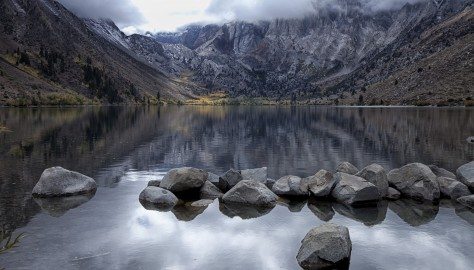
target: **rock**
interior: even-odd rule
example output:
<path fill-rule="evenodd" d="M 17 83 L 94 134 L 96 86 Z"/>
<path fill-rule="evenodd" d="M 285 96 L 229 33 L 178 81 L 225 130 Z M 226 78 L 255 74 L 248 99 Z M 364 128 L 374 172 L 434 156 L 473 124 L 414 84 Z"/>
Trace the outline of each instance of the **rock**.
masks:
<path fill-rule="evenodd" d="M 336 172 L 340 172 L 353 175 L 357 174 L 359 172 L 358 168 L 351 164 L 352 163 L 347 162 L 343 162 L 339 164 L 336 169 Z"/>
<path fill-rule="evenodd" d="M 269 206 L 273 206 L 276 204 L 278 197 L 262 183 L 250 180 L 241 181 L 226 193 L 224 195 L 222 198 L 223 201 L 227 203 L 235 203 L 252 205 Z"/>
<path fill-rule="evenodd" d="M 243 178 L 240 172 L 236 170 L 232 169 L 228 171 L 223 175 L 219 178 L 219 183 L 218 187 L 223 191 L 225 192 L 229 190 L 233 187 L 238 183 L 243 180 Z"/>
<path fill-rule="evenodd" d="M 474 192 L 474 161 L 471 162 L 463 165 L 457 169 L 456 174 L 458 178 L 459 181 L 467 186 L 472 191 L 470 192 Z"/>
<path fill-rule="evenodd" d="M 275 205 L 262 206 L 256 205 L 246 205 L 235 203 L 220 203 L 219 206 L 219 210 L 225 215 L 231 218 L 238 217 L 242 219 L 248 219 L 257 218 L 265 215 L 271 212 Z"/>
<path fill-rule="evenodd" d="M 160 187 L 168 190 L 174 193 L 188 192 L 200 189 L 208 179 L 208 173 L 202 170 L 194 168 L 188 167 L 183 167 L 170 170 L 164 177 L 161 182 Z"/>
<path fill-rule="evenodd" d="M 208 181 L 215 185 L 217 187 L 219 184 L 219 176 L 213 173 L 210 173 L 209 171 L 208 176 Z"/>
<path fill-rule="evenodd" d="M 61 167 L 52 167 L 44 170 L 39 180 L 32 191 L 33 195 L 37 197 L 48 197 L 69 196 L 86 194 L 95 192 L 97 188 L 96 183 L 93 179 L 80 173 L 67 170 Z"/>
<path fill-rule="evenodd" d="M 348 268 L 352 248 L 352 244 L 347 227 L 340 226 L 330 223 L 326 223 L 309 231 L 303 240 L 300 248 L 296 257 L 299 265 L 304 269 L 310 269 L 335 268 L 339 269 Z"/>
<path fill-rule="evenodd" d="M 426 201 L 421 202 L 411 199 L 400 199 L 402 200 L 393 201 L 389 202 L 389 209 L 399 216 L 403 221 L 412 226 L 419 226 L 430 222 L 434 220 L 439 210 L 439 206 Z"/>
<path fill-rule="evenodd" d="M 385 197 L 386 199 L 393 200 L 397 200 L 401 197 L 401 193 L 397 190 L 391 187 L 389 187 L 388 190 L 387 195 Z"/>
<path fill-rule="evenodd" d="M 308 196 L 309 194 L 307 185 L 304 182 L 300 177 L 294 176 L 285 176 L 276 181 L 272 188 L 272 191 L 276 194 L 280 196 Z"/>
<path fill-rule="evenodd" d="M 272 189 L 274 184 L 275 184 L 276 180 L 271 178 L 267 178 L 266 186 L 270 189 Z"/>
<path fill-rule="evenodd" d="M 377 164 L 371 164 L 363 169 L 355 175 L 362 178 L 375 185 L 379 191 L 380 195 L 380 196 L 385 197 L 387 194 L 389 185 L 388 183 L 387 174 L 384 168 L 381 166 Z"/>
<path fill-rule="evenodd" d="M 334 217 L 335 213 L 332 207 L 332 202 L 318 201 L 310 200 L 307 205 L 311 212 L 315 214 L 317 218 L 323 221 L 327 222 L 331 220 Z"/>
<path fill-rule="evenodd" d="M 264 167 L 262 168 L 242 170 L 241 169 L 241 173 L 243 180 L 251 180 L 263 183 L 264 184 L 266 184 L 267 180 L 267 167 Z"/>
<path fill-rule="evenodd" d="M 34 200 L 40 207 L 50 215 L 54 217 L 58 217 L 63 216 L 66 212 L 79 206 L 89 201 L 94 195 L 92 192 L 88 194 L 71 196 L 63 197 L 49 197 L 47 198 L 35 197 Z"/>
<path fill-rule="evenodd" d="M 435 165 L 430 165 L 429 167 L 432 171 L 437 177 L 446 177 L 454 179 L 456 179 L 456 178 L 455 174 L 443 168 L 441 168 Z"/>
<path fill-rule="evenodd" d="M 158 210 L 167 210 L 173 207 L 178 203 L 178 199 L 173 193 L 169 191 L 159 187 L 150 186 L 147 187 L 140 193 L 139 198 L 140 201 L 148 205 L 150 204 L 156 206 Z"/>
<path fill-rule="evenodd" d="M 148 186 L 160 187 L 161 181 L 162 180 L 152 180 L 148 182 Z"/>
<path fill-rule="evenodd" d="M 459 203 L 472 209 L 474 209 L 474 195 L 470 195 L 468 196 L 464 196 L 457 199 L 457 200 Z"/>
<path fill-rule="evenodd" d="M 340 202 L 351 205 L 355 204 L 359 204 L 378 200 L 382 199 L 376 186 L 362 178 L 352 175 L 344 173 L 339 172 L 334 175 L 335 182 L 336 180 L 336 185 L 332 192 L 333 197 Z"/>
<path fill-rule="evenodd" d="M 437 180 L 440 190 L 441 196 L 447 198 L 456 199 L 460 197 L 471 195 L 471 193 L 466 185 L 454 179 L 446 177 L 438 177 Z"/>
<path fill-rule="evenodd" d="M 466 141 L 469 143 L 474 144 L 474 136 L 471 136 L 467 138 Z"/>
<path fill-rule="evenodd" d="M 440 193 L 438 183 L 436 180 L 436 176 L 427 165 L 419 163 L 413 163 L 391 171 L 387 175 L 390 185 L 400 191 L 402 195 L 418 200 L 437 201 L 440 197 Z"/>
<path fill-rule="evenodd" d="M 201 188 L 200 193 L 200 198 L 203 199 L 211 199 L 222 198 L 223 194 L 224 195 L 220 190 L 220 189 L 215 186 L 215 185 L 208 181 L 207 180 Z"/>
<path fill-rule="evenodd" d="M 340 214 L 347 217 L 351 219 L 362 223 L 367 226 L 371 226 L 382 223 L 385 220 L 388 207 L 388 201 L 380 201 L 372 205 L 368 205 L 360 207 L 355 207 L 348 205 L 335 203 L 333 206 L 333 209 Z"/>
<path fill-rule="evenodd" d="M 278 200 L 277 204 L 289 208 L 287 209 L 291 212 L 297 213 L 295 212 L 301 212 L 307 202 L 307 200 L 291 200 L 283 198 L 280 198 L 280 200 Z"/>
<path fill-rule="evenodd" d="M 213 203 L 213 200 L 205 199 L 201 199 L 203 200 L 196 201 L 191 203 L 191 206 L 194 207 L 206 207 Z"/>
<path fill-rule="evenodd" d="M 325 170 L 319 170 L 315 175 L 308 177 L 303 180 L 308 187 L 309 191 L 316 197 L 326 197 L 330 195 L 332 191 L 335 186 L 336 182 L 333 177 L 332 173 Z"/>

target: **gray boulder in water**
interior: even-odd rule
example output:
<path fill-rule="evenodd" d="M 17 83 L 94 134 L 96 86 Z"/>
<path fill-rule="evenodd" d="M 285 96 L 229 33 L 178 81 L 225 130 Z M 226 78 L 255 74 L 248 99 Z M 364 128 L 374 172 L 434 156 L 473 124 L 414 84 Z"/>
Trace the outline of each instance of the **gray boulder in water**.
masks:
<path fill-rule="evenodd" d="M 336 184 L 336 181 L 335 181 L 332 173 L 328 171 L 324 170 L 319 170 L 315 175 L 311 176 L 308 177 L 303 180 L 308 187 L 309 191 L 316 197 L 326 197 L 330 195 L 332 191 Z"/>
<path fill-rule="evenodd" d="M 148 186 L 152 186 L 159 187 L 161 183 L 161 180 L 150 180 L 147 185 Z"/>
<path fill-rule="evenodd" d="M 452 199 L 456 199 L 460 197 L 471 195 L 471 193 L 466 185 L 454 179 L 446 177 L 438 177 L 437 179 L 441 194 L 442 197 L 450 198 Z"/>
<path fill-rule="evenodd" d="M 209 171 L 208 176 L 208 181 L 215 185 L 216 186 L 220 185 L 219 184 L 219 176 L 213 173 L 210 173 Z"/>
<path fill-rule="evenodd" d="M 149 186 L 142 191 L 139 196 L 139 200 L 144 203 L 153 205 L 158 207 L 158 209 L 162 208 L 163 209 L 169 209 L 175 206 L 178 202 L 178 198 L 171 192 L 165 189 L 159 187 Z"/>
<path fill-rule="evenodd" d="M 459 181 L 466 185 L 473 193 L 474 191 L 474 161 L 471 162 L 463 165 L 458 168 L 456 172 Z"/>
<path fill-rule="evenodd" d="M 323 269 L 327 268 L 332 269 L 339 269 L 348 268 L 350 258 L 352 249 L 352 244 L 349 234 L 349 230 L 345 227 L 330 223 L 326 223 L 309 231 L 303 240 L 300 248 L 296 257 L 299 265 L 304 269 Z"/>
<path fill-rule="evenodd" d="M 459 203 L 472 209 L 474 209 L 474 195 L 470 195 L 468 196 L 464 196 L 457 199 L 457 200 Z"/>
<path fill-rule="evenodd" d="M 387 175 L 390 185 L 398 190 L 405 196 L 418 200 L 437 201 L 440 197 L 440 192 L 436 176 L 427 165 L 419 163 L 413 163 L 404 166 L 398 169 L 391 170 Z"/>
<path fill-rule="evenodd" d="M 262 183 L 250 180 L 241 181 L 226 193 L 224 195 L 222 198 L 223 201 L 227 203 L 234 203 L 251 205 L 266 206 L 272 206 L 276 205 L 278 197 Z"/>
<path fill-rule="evenodd" d="M 37 197 L 48 197 L 71 196 L 91 193 L 95 192 L 97 188 L 96 183 L 93 179 L 80 173 L 67 170 L 61 167 L 53 167 L 45 170 L 42 174 L 39 180 L 32 191 L 33 195 Z"/>
<path fill-rule="evenodd" d="M 264 184 L 266 184 L 267 180 L 267 167 L 263 167 L 261 168 L 251 169 L 241 170 L 240 174 L 241 173 L 243 180 L 251 180 L 263 183 Z"/>
<path fill-rule="evenodd" d="M 292 175 L 288 176 L 285 176 L 276 181 L 272 188 L 272 191 L 276 194 L 280 196 L 309 196 L 308 186 L 305 183 L 300 177 L 296 176 L 290 176 Z"/>
<path fill-rule="evenodd" d="M 170 170 L 164 177 L 160 183 L 160 187 L 168 190 L 175 193 L 186 192 L 192 191 L 201 188 L 208 179 L 208 173 L 202 170 L 194 168 L 188 167 L 183 167 Z"/>
<path fill-rule="evenodd" d="M 381 165 L 375 164 L 371 164 L 363 169 L 355 175 L 368 181 L 376 186 L 381 196 L 384 197 L 387 195 L 389 185 L 387 177 L 387 174 L 385 170 Z"/>
<path fill-rule="evenodd" d="M 435 165 L 429 165 L 429 167 L 432 171 L 437 177 L 446 177 L 454 179 L 456 178 L 455 174 L 443 168 L 439 167 Z"/>
<path fill-rule="evenodd" d="M 343 162 L 339 164 L 336 169 L 336 172 L 340 172 L 349 174 L 354 175 L 358 173 L 359 172 L 358 168 L 351 164 L 352 163 L 347 162 Z"/>
<path fill-rule="evenodd" d="M 373 201 L 377 201 L 381 199 L 379 192 L 376 186 L 371 183 L 360 177 L 344 173 L 338 172 L 334 176 L 336 183 L 337 183 L 335 187 L 332 192 L 332 196 L 337 200 L 342 203 L 351 205 L 364 203 Z"/>
<path fill-rule="evenodd" d="M 203 199 L 211 199 L 222 198 L 223 194 L 219 188 L 218 188 L 212 183 L 208 181 L 206 181 L 204 185 L 201 187 L 200 194 L 200 198 Z"/>
<path fill-rule="evenodd" d="M 242 180 L 244 180 L 240 172 L 236 170 L 232 169 L 230 169 L 223 175 L 219 178 L 219 182 L 218 186 L 221 190 L 225 192 L 229 190 Z"/>

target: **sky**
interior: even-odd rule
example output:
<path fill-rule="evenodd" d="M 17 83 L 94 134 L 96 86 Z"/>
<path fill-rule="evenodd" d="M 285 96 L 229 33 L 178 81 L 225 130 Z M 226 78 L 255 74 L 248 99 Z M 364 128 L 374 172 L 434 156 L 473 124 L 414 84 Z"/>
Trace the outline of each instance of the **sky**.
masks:
<path fill-rule="evenodd" d="M 261 20 L 269 20 L 277 18 L 292 18 L 304 16 L 318 8 L 337 7 L 336 1 L 340 3 L 344 0 L 57 0 L 81 17 L 95 18 L 105 18 L 112 19 L 126 34 L 165 31 L 175 31 L 183 26 L 194 23 L 217 23 L 225 21 L 238 20 L 252 21 Z M 405 4 L 428 0 L 361 0 L 363 8 L 369 12 L 377 10 L 383 10 L 399 8 Z"/>

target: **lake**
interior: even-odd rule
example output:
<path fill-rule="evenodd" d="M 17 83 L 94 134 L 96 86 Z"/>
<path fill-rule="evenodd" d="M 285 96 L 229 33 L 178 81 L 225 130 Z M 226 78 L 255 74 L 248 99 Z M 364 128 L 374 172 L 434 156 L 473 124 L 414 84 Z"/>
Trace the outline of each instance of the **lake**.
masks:
<path fill-rule="evenodd" d="M 145 107 L 14 108 L 0 108 L 0 199 L 0 223 L 7 232 L 26 233 L 16 248 L 0 255 L 0 268 L 11 269 L 299 269 L 296 259 L 301 240 L 310 229 L 328 221 L 348 227 L 353 245 L 350 269 L 472 269 L 474 262 L 474 212 L 448 200 L 442 200 L 439 205 L 424 204 L 405 199 L 393 202 L 383 201 L 372 207 L 354 208 L 331 202 L 301 201 L 282 202 L 270 211 L 242 208 L 237 209 L 220 204 L 218 200 L 204 209 L 181 204 L 169 212 L 146 210 L 138 200 L 138 196 L 149 180 L 161 179 L 168 170 L 175 167 L 192 166 L 220 174 L 231 168 L 243 169 L 267 166 L 270 177 L 275 178 L 290 174 L 306 177 L 322 169 L 334 170 L 341 161 L 348 161 L 361 168 L 372 163 L 381 164 L 388 170 L 413 162 L 438 165 L 451 171 L 474 159 L 474 145 L 467 142 L 467 138 L 474 135 L 474 109 L 462 108 L 355 107 L 189 106 Z M 83 196 L 57 201 L 34 199 L 30 193 L 45 168 L 59 166 L 94 177 L 99 187 L 94 197 Z"/>

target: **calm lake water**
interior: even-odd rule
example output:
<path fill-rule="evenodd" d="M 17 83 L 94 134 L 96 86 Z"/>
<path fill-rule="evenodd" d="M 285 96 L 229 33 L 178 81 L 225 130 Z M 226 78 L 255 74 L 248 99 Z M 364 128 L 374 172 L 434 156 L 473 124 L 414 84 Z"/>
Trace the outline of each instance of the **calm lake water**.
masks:
<path fill-rule="evenodd" d="M 361 168 L 376 161 L 388 170 L 414 161 L 436 165 L 452 170 L 474 159 L 474 145 L 467 143 L 466 138 L 474 134 L 474 110 L 462 108 L 359 108 L 325 107 L 217 107 L 165 106 L 161 107 L 98 107 L 19 109 L 0 108 L 0 126 L 7 126 L 0 133 L 0 225 L 13 234 L 27 233 L 17 247 L 0 256 L 0 269 L 117 269 L 299 269 L 296 259 L 301 240 L 311 228 L 328 221 L 348 226 L 353 244 L 350 269 L 472 269 L 474 265 L 474 212 L 446 199 L 440 205 L 422 204 L 407 200 L 380 203 L 374 207 L 352 208 L 334 203 L 299 201 L 283 203 L 268 211 L 228 207 L 216 201 L 206 209 L 182 205 L 169 212 L 148 211 L 138 202 L 138 196 L 149 180 L 160 179 L 171 168 L 185 166 L 198 167 L 219 174 L 230 168 L 242 169 L 267 166 L 270 177 L 277 178 L 289 174 L 308 176 L 323 168 L 333 170 L 341 161 L 349 161 Z M 99 187 L 94 197 L 75 197 L 60 201 L 35 200 L 29 194 L 45 168 L 58 165 L 96 178 Z"/>

